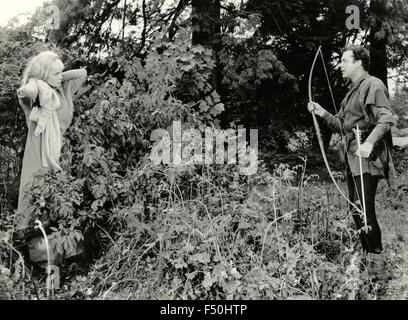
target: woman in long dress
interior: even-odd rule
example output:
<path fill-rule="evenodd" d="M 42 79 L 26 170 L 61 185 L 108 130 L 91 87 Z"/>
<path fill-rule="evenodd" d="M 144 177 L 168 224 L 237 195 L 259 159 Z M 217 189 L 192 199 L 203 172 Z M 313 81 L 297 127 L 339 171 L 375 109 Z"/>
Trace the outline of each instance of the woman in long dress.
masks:
<path fill-rule="evenodd" d="M 78 69 L 63 72 L 64 65 L 55 52 L 45 51 L 30 59 L 23 75 L 22 85 L 17 91 L 18 98 L 25 115 L 28 132 L 22 166 L 18 204 L 15 220 L 15 231 L 27 230 L 33 227 L 32 207 L 30 209 L 30 195 L 27 190 L 43 175 L 46 170 L 60 170 L 59 161 L 63 136 L 70 125 L 73 117 L 73 96 L 86 79 L 87 73 L 86 69 Z M 47 261 L 44 238 L 38 237 L 30 239 L 28 246 L 30 260 L 40 265 Z M 83 249 L 81 245 L 77 245 L 71 252 L 58 253 L 54 248 L 51 253 L 52 264 L 59 264 L 64 259 L 81 253 Z M 51 250 L 54 240 L 52 236 L 48 236 Z"/>

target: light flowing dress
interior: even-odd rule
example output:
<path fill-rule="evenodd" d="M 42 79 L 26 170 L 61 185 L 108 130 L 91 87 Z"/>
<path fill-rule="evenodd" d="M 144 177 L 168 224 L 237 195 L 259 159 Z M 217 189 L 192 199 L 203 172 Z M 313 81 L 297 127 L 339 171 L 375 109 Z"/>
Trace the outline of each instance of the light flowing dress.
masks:
<path fill-rule="evenodd" d="M 18 203 L 18 207 L 16 212 L 15 225 L 16 230 L 21 230 L 33 225 L 32 212 L 32 208 L 30 204 L 30 195 L 27 191 L 34 183 L 43 183 L 41 178 L 48 169 L 43 166 L 42 138 L 43 132 L 39 135 L 34 134 L 37 124 L 36 122 L 30 120 L 30 116 L 35 100 L 19 95 L 19 102 L 24 111 L 28 131 L 23 160 L 21 174 Z M 85 81 L 87 73 L 85 69 L 78 69 L 69 71 L 63 73 L 63 81 L 60 87 L 54 89 L 60 101 L 60 106 L 56 111 L 58 118 L 62 145 L 63 135 L 71 124 L 73 117 L 73 97 L 78 90 Z M 31 248 L 38 247 L 39 250 L 30 250 L 30 257 L 34 262 L 44 260 L 44 250 L 41 250 L 41 238 L 36 238 L 31 241 Z M 78 254 L 78 248 L 75 248 L 70 252 L 63 253 L 65 258 Z M 54 257 L 56 259 L 62 257 Z"/>

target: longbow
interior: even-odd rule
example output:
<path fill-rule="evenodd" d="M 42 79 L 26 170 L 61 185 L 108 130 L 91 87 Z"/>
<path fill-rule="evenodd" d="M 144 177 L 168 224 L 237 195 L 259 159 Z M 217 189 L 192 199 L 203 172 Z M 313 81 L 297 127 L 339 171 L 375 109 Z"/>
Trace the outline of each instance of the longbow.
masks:
<path fill-rule="evenodd" d="M 331 169 L 327 159 L 321 134 L 320 128 L 315 115 L 314 112 L 311 112 L 316 133 L 318 140 L 319 145 L 324 162 L 331 179 L 337 189 L 342 197 L 358 212 L 365 216 L 364 212 L 360 210 L 355 203 L 351 202 L 341 189 L 338 184 L 334 177 Z M 309 101 L 313 103 L 312 86 L 312 78 L 314 67 L 318 58 L 319 54 L 322 56 L 321 46 L 319 46 L 314 58 L 310 72 L 309 76 L 308 85 L 308 91 Z"/>

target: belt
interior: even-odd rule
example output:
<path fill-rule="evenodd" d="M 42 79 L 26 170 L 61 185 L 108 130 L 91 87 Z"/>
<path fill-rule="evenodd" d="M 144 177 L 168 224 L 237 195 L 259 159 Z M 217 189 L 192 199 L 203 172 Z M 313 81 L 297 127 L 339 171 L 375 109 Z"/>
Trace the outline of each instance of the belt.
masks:
<path fill-rule="evenodd" d="M 345 130 L 345 136 L 347 144 L 356 138 L 355 134 L 356 128 L 353 128 Z M 363 142 L 371 133 L 374 128 L 375 127 L 367 127 L 369 128 L 360 129 L 359 127 L 359 131 L 361 132 L 361 138 Z"/>

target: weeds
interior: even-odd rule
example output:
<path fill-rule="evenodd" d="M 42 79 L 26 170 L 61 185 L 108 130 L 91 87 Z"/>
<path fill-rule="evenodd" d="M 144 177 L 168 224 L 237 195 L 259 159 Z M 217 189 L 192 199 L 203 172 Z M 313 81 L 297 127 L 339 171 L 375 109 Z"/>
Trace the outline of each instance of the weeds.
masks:
<path fill-rule="evenodd" d="M 355 245 L 355 234 L 351 234 L 350 218 L 339 210 L 342 203 L 330 203 L 330 199 L 338 199 L 332 189 L 320 183 L 316 176 L 306 176 L 304 165 L 293 169 L 282 164 L 272 175 L 263 170 L 259 174 L 237 185 L 234 181 L 241 179 L 233 170 L 206 169 L 206 181 L 225 180 L 226 184 L 201 182 L 185 184 L 184 181 L 194 181 L 194 176 L 180 176 L 159 188 L 169 196 L 160 198 L 149 221 L 140 212 L 126 215 L 129 219 L 126 234 L 121 235 L 105 256 L 96 263 L 85 286 L 92 289 L 94 296 L 103 299 L 115 296 L 115 292 L 126 293 L 133 299 L 288 299 L 301 297 L 313 299 L 356 299 L 365 281 L 356 279 L 355 267 L 358 263 Z M 298 179 L 296 169 L 300 169 L 299 185 L 295 187 L 291 184 Z M 186 195 L 196 194 L 193 200 Z M 293 199 L 298 199 L 295 209 Z"/>
<path fill-rule="evenodd" d="M 144 171 L 153 185 L 146 186 L 155 196 L 148 210 L 141 200 L 135 202 L 132 207 L 120 209 L 118 219 L 125 227 L 113 238 L 107 230 L 102 231 L 110 238 L 106 253 L 92 265 L 87 276 L 70 281 L 70 290 L 76 297 L 79 292 L 82 298 L 105 299 L 117 298 L 136 299 L 376 299 L 380 289 L 370 282 L 363 269 L 358 242 L 352 220 L 344 209 L 346 205 L 337 195 L 333 187 L 322 182 L 317 175 L 307 175 L 305 169 L 307 161 L 303 158 L 303 164 L 291 168 L 283 163 L 271 174 L 262 166 L 257 175 L 243 178 L 232 168 L 202 168 L 199 172 L 190 170 L 179 171 L 175 168 L 152 169 Z M 22 292 L 20 297 L 24 298 L 22 257 L 17 257 L 3 233 L 1 271 L 2 292 Z M 5 259 L 15 260 L 13 265 L 5 269 Z M 158 176 L 167 177 L 156 183 Z M 5 298 L 18 298 L 15 294 Z M 139 172 L 138 179 L 145 181 Z"/>
<path fill-rule="evenodd" d="M 49 224 L 58 235 L 60 250 L 67 250 L 83 239 L 88 241 L 88 253 L 96 253 L 91 268 L 81 274 L 69 274 L 59 296 L 73 298 L 190 299 L 349 299 L 376 298 L 377 290 L 359 270 L 361 262 L 358 241 L 346 203 L 323 177 L 321 161 L 312 150 L 306 150 L 300 159 L 297 154 L 261 153 L 269 167 L 260 162 L 257 175 L 241 176 L 236 166 L 153 166 L 148 158 L 149 133 L 155 128 L 168 128 L 176 118 L 191 128 L 219 127 L 218 117 L 223 108 L 220 98 L 209 84 L 213 62 L 209 49 L 192 47 L 187 40 L 188 34 L 180 33 L 181 37 L 174 43 L 158 41 L 147 54 L 143 64 L 137 57 L 130 61 L 120 58 L 117 69 L 125 75 L 121 81 L 111 77 L 76 105 L 74 122 L 68 130 L 61 164 L 66 170 L 60 173 L 45 173 L 41 184 L 30 188 L 34 210 L 33 218 Z M 0 291 L 8 293 L 7 298 L 44 298 L 45 291 L 31 271 L 22 276 L 21 258 L 10 245 L 13 211 L 5 196 L 7 192 L 0 189 L 0 239 Z M 395 213 L 404 208 L 402 200 L 407 192 L 406 179 L 399 179 L 388 197 L 381 199 L 382 205 L 392 207 Z M 406 172 L 406 152 L 400 152 L 397 158 L 400 172 Z M 171 85 L 163 81 L 163 77 L 173 80 Z M 336 174 L 339 183 L 343 176 Z M 122 55 L 118 51 L 115 60 Z"/>

